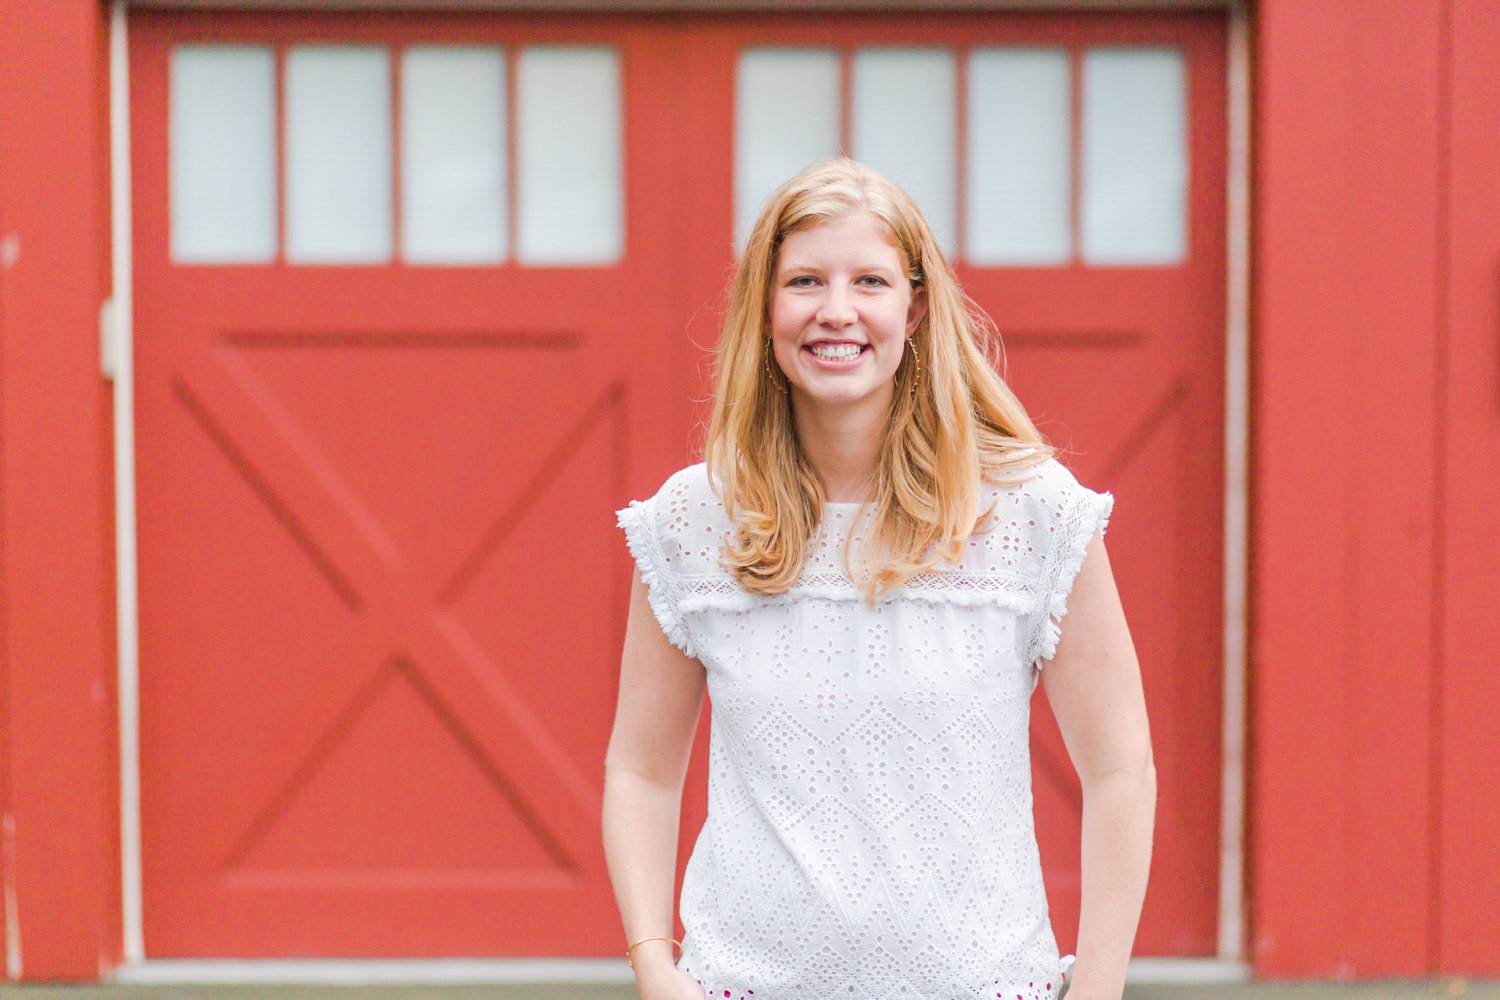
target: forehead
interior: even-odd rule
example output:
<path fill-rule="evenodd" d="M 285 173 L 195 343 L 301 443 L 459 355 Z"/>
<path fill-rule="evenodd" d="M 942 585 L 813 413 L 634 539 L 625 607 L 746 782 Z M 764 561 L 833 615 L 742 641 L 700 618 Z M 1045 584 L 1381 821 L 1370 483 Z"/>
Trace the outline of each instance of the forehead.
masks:
<path fill-rule="evenodd" d="M 899 271 L 904 271 L 902 255 L 881 221 L 869 212 L 859 211 L 843 216 L 821 221 L 794 231 L 786 236 L 781 245 L 778 263 L 780 269 L 809 265 L 848 264 L 856 266 L 884 266 Z"/>

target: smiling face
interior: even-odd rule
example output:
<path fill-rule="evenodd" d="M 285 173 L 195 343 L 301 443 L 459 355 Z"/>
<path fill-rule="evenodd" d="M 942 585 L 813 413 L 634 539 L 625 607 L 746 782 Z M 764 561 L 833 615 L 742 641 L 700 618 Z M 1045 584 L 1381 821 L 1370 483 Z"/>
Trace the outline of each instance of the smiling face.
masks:
<path fill-rule="evenodd" d="M 887 238 L 877 218 L 863 211 L 790 233 L 781 244 L 771 290 L 771 339 L 776 361 L 789 380 L 794 406 L 821 408 L 867 407 L 883 415 L 890 404 L 895 374 L 902 361 L 907 340 L 925 313 L 925 289 L 911 287 L 900 252 Z"/>

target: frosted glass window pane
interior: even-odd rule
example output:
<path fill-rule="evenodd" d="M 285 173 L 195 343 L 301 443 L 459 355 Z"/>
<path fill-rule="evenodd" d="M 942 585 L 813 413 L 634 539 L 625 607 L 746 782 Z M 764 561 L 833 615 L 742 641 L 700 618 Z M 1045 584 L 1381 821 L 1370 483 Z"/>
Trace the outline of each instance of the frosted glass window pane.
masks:
<path fill-rule="evenodd" d="M 956 77 L 953 56 L 945 51 L 910 49 L 871 49 L 858 52 L 854 58 L 852 86 L 852 156 L 881 172 L 901 186 L 917 202 L 945 253 L 953 255 L 956 239 Z"/>
<path fill-rule="evenodd" d="M 1065 51 L 1017 48 L 976 50 L 969 66 L 968 93 L 965 258 L 977 265 L 1053 265 L 1067 262 L 1071 255 L 1071 109 L 1069 61 Z"/>
<path fill-rule="evenodd" d="M 749 49 L 740 54 L 737 69 L 735 135 L 735 205 L 736 245 L 742 249 L 756 215 L 769 195 L 797 172 L 816 161 L 839 154 L 840 80 L 838 56 L 833 51 L 802 49 Z"/>
<path fill-rule="evenodd" d="M 330 46 L 293 48 L 287 55 L 285 113 L 286 159 L 286 257 L 295 263 L 375 263 L 390 260 L 392 249 L 392 144 L 389 57 L 383 48 Z"/>
<path fill-rule="evenodd" d="M 263 47 L 198 45 L 174 48 L 171 58 L 169 130 L 171 257 L 180 263 L 261 263 L 273 260 L 276 253 L 276 177 L 274 63 L 271 51 Z"/>
<path fill-rule="evenodd" d="M 523 263 L 537 265 L 593 265 L 613 263 L 622 256 L 624 243 L 621 96 L 617 54 L 612 49 L 584 47 L 539 47 L 523 50 L 517 65 L 517 255 Z"/>
<path fill-rule="evenodd" d="M 403 54 L 401 80 L 401 146 L 402 256 L 407 262 L 437 264 L 496 263 L 505 257 L 505 71 L 503 54 L 497 49 L 440 47 L 413 47 Z"/>
<path fill-rule="evenodd" d="M 1181 54 L 1174 50 L 1130 49 L 1095 49 L 1086 54 L 1083 76 L 1082 158 L 1082 257 L 1093 264 L 1167 264 L 1180 262 L 1186 254 L 1187 192 L 1186 104 L 1184 68 Z"/>

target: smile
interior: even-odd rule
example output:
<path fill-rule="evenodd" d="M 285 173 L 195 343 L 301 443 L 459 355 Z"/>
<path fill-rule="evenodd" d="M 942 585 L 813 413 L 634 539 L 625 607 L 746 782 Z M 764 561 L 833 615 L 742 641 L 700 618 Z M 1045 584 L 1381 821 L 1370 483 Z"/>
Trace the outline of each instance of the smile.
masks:
<path fill-rule="evenodd" d="M 865 349 L 864 345 L 849 343 L 842 344 L 823 344 L 809 345 L 808 350 L 816 357 L 826 360 L 848 360 L 858 357 Z"/>

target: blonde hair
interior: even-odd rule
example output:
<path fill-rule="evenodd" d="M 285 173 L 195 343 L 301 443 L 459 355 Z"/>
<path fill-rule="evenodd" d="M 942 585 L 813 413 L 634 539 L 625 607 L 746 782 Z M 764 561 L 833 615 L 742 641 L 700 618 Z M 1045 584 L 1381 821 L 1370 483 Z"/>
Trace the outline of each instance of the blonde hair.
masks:
<path fill-rule="evenodd" d="M 927 308 L 895 375 L 895 388 L 873 488 L 873 521 L 862 542 L 857 563 L 845 551 L 846 567 L 871 602 L 916 574 L 959 559 L 965 542 L 980 523 L 979 481 L 1012 481 L 1048 458 L 1052 452 L 990 361 L 999 340 L 987 319 L 965 295 L 915 203 L 894 183 L 853 159 L 837 158 L 812 165 L 778 188 L 756 220 L 737 268 L 714 366 L 716 388 L 705 456 L 714 486 L 736 528 L 723 547 L 720 560 L 746 590 L 765 595 L 783 593 L 797 581 L 825 502 L 822 488 L 797 438 L 791 395 L 774 382 L 769 351 L 771 291 L 780 247 L 791 233 L 865 211 L 872 216 L 901 255 L 912 285 L 926 287 Z"/>

